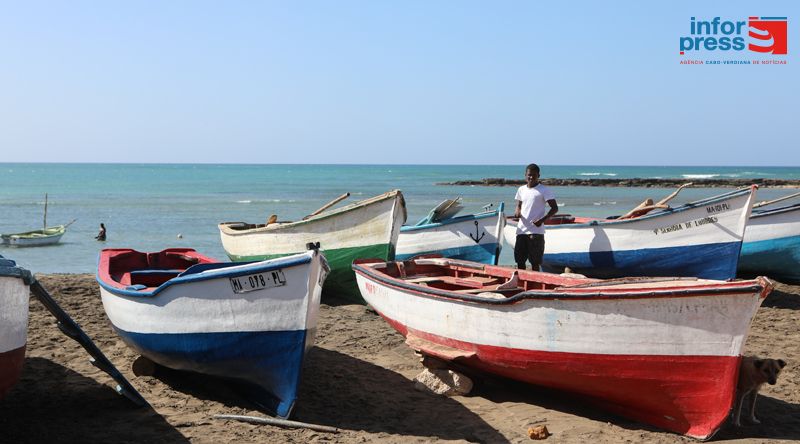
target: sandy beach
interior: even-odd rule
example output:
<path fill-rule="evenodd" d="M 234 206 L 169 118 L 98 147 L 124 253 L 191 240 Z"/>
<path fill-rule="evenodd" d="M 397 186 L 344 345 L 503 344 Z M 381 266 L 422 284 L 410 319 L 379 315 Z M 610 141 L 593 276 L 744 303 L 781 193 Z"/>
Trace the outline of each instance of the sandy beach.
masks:
<path fill-rule="evenodd" d="M 40 281 L 150 403 L 152 408 L 137 408 L 112 390 L 112 379 L 89 364 L 87 353 L 76 343 L 59 332 L 50 314 L 32 297 L 27 357 L 21 380 L 0 403 L 1 442 L 209 442 L 222 443 L 245 442 L 529 442 L 527 428 L 545 423 L 552 434 L 547 442 L 696 442 L 691 439 L 605 413 L 561 393 L 491 378 L 480 381 L 470 396 L 443 397 L 416 389 L 412 378 L 423 369 L 418 359 L 393 329 L 365 306 L 323 304 L 316 345 L 308 357 L 293 419 L 342 429 L 338 434 L 255 425 L 212 418 L 216 414 L 238 414 L 264 416 L 241 398 L 212 379 L 162 370 L 154 376 L 135 377 L 130 367 L 137 356 L 114 334 L 104 313 L 94 275 L 82 274 L 38 275 Z M 800 286 L 778 284 L 756 315 L 745 349 L 747 354 L 785 359 L 788 363 L 776 386 L 764 386 L 756 410 L 763 423 L 737 429 L 728 424 L 714 437 L 714 441 L 744 443 L 776 442 L 800 439 Z"/>

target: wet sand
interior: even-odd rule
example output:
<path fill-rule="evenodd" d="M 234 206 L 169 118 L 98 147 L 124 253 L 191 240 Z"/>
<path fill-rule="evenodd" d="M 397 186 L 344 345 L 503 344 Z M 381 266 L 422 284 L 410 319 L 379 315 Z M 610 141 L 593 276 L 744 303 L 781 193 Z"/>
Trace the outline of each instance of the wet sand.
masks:
<path fill-rule="evenodd" d="M 214 414 L 264 415 L 221 384 L 201 376 L 162 371 L 153 376 L 135 377 L 130 366 L 137 356 L 113 332 L 101 306 L 99 291 L 92 275 L 44 275 L 39 280 L 149 402 L 153 408 L 138 408 L 114 392 L 112 379 L 89 364 L 87 353 L 76 343 L 59 332 L 51 315 L 32 297 L 27 357 L 22 379 L 0 403 L 0 442 L 172 442 L 293 442 L 530 442 L 526 430 L 533 425 L 546 424 L 552 435 L 545 442 L 637 443 L 642 442 L 668 443 L 697 441 L 608 414 L 561 393 L 492 378 L 480 381 L 470 396 L 443 397 L 415 389 L 412 379 L 422 368 L 417 357 L 382 319 L 361 305 L 322 305 L 316 346 L 308 357 L 293 419 L 343 429 L 339 434 L 286 429 L 213 419 Z M 745 347 L 746 354 L 780 358 L 788 362 L 776 386 L 765 386 L 758 401 L 757 413 L 763 424 L 734 428 L 727 424 L 713 439 L 720 442 L 757 443 L 800 439 L 800 286 L 779 285 L 758 311 Z"/>

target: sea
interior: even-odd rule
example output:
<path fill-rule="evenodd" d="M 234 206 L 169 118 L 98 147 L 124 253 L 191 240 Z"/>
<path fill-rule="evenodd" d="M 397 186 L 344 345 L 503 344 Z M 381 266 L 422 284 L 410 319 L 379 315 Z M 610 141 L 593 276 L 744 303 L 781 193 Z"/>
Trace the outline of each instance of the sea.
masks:
<path fill-rule="evenodd" d="M 406 199 L 409 224 L 414 224 L 445 198 L 461 197 L 465 213 L 479 212 L 488 205 L 496 206 L 504 201 L 508 212 L 513 211 L 515 187 L 449 186 L 440 183 L 488 178 L 524 179 L 525 165 L 311 165 L 215 164 L 86 164 L 0 163 L 0 233 L 13 233 L 42 228 L 44 221 L 46 196 L 48 225 L 72 223 L 59 244 L 45 247 L 23 248 L 0 246 L 0 254 L 37 273 L 96 273 L 98 252 L 104 248 L 131 248 L 141 251 L 157 251 L 171 247 L 191 247 L 208 256 L 226 260 L 217 226 L 220 222 L 241 221 L 261 224 L 274 213 L 281 220 L 296 220 L 312 212 L 343 193 L 349 192 L 351 196 L 338 205 L 343 205 L 396 189 L 401 189 Z M 800 167 L 598 166 L 540 165 L 542 178 L 680 178 L 688 181 L 705 178 L 751 178 L 800 179 Z M 602 217 L 624 213 L 648 197 L 657 200 L 671 193 L 675 188 L 572 187 L 552 187 L 562 213 L 594 217 Z M 722 193 L 726 188 L 686 188 L 670 203 L 674 205 Z M 790 194 L 786 189 L 760 189 L 757 200 L 767 200 Z M 503 248 L 500 264 L 514 263 L 511 248 Z M 103 222 L 107 229 L 107 242 L 98 242 L 94 238 Z"/>

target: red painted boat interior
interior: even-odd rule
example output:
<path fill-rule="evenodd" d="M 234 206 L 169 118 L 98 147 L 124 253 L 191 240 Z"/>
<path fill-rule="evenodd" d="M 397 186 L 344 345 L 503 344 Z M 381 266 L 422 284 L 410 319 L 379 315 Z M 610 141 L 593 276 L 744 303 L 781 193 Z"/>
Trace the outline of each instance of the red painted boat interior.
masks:
<path fill-rule="evenodd" d="M 499 294 L 508 298 L 520 293 L 540 291 L 561 294 L 565 297 L 598 299 L 618 297 L 617 296 L 650 298 L 654 297 L 697 296 L 696 290 L 709 290 L 733 294 L 752 291 L 755 284 L 761 287 L 761 297 L 765 298 L 774 286 L 768 279 L 762 277 L 752 280 L 724 282 L 691 278 L 663 277 L 638 277 L 603 280 L 588 278 L 572 274 L 558 274 L 516 269 L 509 267 L 487 265 L 458 260 L 444 259 L 437 255 L 424 255 L 400 262 L 385 262 L 375 259 L 362 259 L 354 261 L 357 273 L 379 275 L 395 281 L 394 286 L 403 287 L 424 294 L 427 288 L 474 296 L 486 292 Z"/>
<path fill-rule="evenodd" d="M 140 252 L 130 249 L 106 249 L 101 252 L 98 272 L 103 282 L 122 288 L 132 285 L 143 285 L 147 287 L 157 287 L 170 279 L 174 278 L 193 265 L 218 262 L 213 259 L 204 256 L 192 249 L 186 248 L 171 248 L 159 252 L 147 253 Z"/>
<path fill-rule="evenodd" d="M 450 261 L 448 265 L 441 265 L 429 263 L 419 263 L 412 259 L 402 262 L 389 262 L 384 269 L 376 270 L 390 277 L 427 287 L 443 290 L 475 294 L 489 291 L 503 294 L 508 297 L 524 291 L 535 290 L 550 290 L 567 285 L 583 284 L 597 281 L 593 279 L 582 279 L 568 278 L 548 273 L 543 273 L 526 270 L 516 270 L 512 268 L 491 266 L 460 265 L 457 261 Z M 503 285 L 508 283 L 516 271 L 518 278 L 516 286 Z M 356 261 L 357 264 L 366 264 L 371 261 Z M 497 289 L 499 286 L 510 287 Z"/>

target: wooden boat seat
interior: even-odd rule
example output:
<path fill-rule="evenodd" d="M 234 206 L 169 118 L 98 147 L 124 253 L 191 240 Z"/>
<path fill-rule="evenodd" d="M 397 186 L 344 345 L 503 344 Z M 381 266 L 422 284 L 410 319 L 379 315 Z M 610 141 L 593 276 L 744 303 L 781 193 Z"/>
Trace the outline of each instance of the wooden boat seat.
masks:
<path fill-rule="evenodd" d="M 477 276 L 465 277 L 443 276 L 425 276 L 407 279 L 404 279 L 405 282 L 413 283 L 428 284 L 426 283 L 441 282 L 458 286 L 469 287 L 473 289 L 485 289 L 494 284 L 499 284 L 499 279 L 492 277 Z"/>
<path fill-rule="evenodd" d="M 442 276 L 424 276 L 420 277 L 404 279 L 405 282 L 414 283 L 423 283 L 441 281 Z"/>
<path fill-rule="evenodd" d="M 129 285 L 133 286 L 136 285 L 144 285 L 147 287 L 156 287 L 170 279 L 177 277 L 183 270 L 175 269 L 164 270 L 162 269 L 145 269 L 141 270 L 134 270 L 129 273 Z"/>
<path fill-rule="evenodd" d="M 512 295 L 521 292 L 526 291 L 520 287 L 513 287 L 501 289 L 497 289 L 497 286 L 488 286 L 481 288 L 474 288 L 458 290 L 455 290 L 456 293 L 471 294 L 479 294 L 485 292 L 497 293 L 505 295 Z"/>

